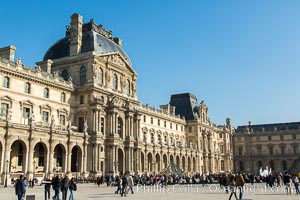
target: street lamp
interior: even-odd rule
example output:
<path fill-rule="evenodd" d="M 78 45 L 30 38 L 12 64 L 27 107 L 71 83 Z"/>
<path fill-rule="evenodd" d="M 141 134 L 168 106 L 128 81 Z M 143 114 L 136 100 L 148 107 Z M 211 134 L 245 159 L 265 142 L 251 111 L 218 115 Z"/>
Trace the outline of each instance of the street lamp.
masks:
<path fill-rule="evenodd" d="M 9 161 L 7 160 L 6 161 L 5 175 L 5 180 L 4 187 L 7 187 L 7 174 Z"/>

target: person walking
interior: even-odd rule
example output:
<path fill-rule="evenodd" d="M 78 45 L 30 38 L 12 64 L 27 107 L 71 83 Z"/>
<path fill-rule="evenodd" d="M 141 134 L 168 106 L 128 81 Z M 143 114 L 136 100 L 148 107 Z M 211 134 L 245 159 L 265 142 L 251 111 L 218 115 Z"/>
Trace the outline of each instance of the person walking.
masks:
<path fill-rule="evenodd" d="M 118 175 L 117 175 L 115 179 L 115 183 L 117 187 L 117 191 L 116 189 L 115 194 L 118 194 L 120 192 L 121 195 L 121 181 Z"/>
<path fill-rule="evenodd" d="M 127 194 L 130 189 L 131 191 L 131 193 L 134 194 L 133 189 L 132 185 L 133 187 L 133 179 L 131 175 L 128 175 L 127 177 L 128 187 Z"/>
<path fill-rule="evenodd" d="M 285 171 L 284 180 L 284 184 L 286 185 L 287 195 L 291 195 L 291 182 L 290 178 L 291 178 L 289 174 L 286 172 Z"/>
<path fill-rule="evenodd" d="M 125 173 L 122 178 L 122 187 L 121 198 L 124 194 L 124 198 L 125 196 L 126 198 L 127 188 L 128 183 L 127 178 Z"/>
<path fill-rule="evenodd" d="M 28 181 L 27 181 L 26 177 L 23 177 L 23 181 L 24 189 L 23 187 L 24 192 L 23 197 L 25 198 L 26 193 L 28 185 Z"/>
<path fill-rule="evenodd" d="M 67 175 L 65 175 L 65 176 L 61 182 L 62 199 L 62 200 L 66 200 L 67 199 L 67 195 L 70 184 L 70 181 Z"/>
<path fill-rule="evenodd" d="M 24 193 L 24 189 L 23 174 L 22 176 L 21 174 L 19 179 L 17 179 L 15 186 L 15 194 L 17 195 L 18 199 L 18 200 L 22 200 Z"/>
<path fill-rule="evenodd" d="M 296 194 L 300 194 L 299 187 L 299 179 L 296 174 L 295 174 L 293 178 L 293 181 L 295 189 Z"/>
<path fill-rule="evenodd" d="M 52 183 L 52 182 L 49 178 L 49 176 L 43 180 L 42 183 L 43 185 L 44 183 L 44 194 L 45 200 L 50 200 L 50 190 Z"/>
<path fill-rule="evenodd" d="M 244 178 L 243 177 L 242 171 L 240 171 L 237 176 L 236 179 L 236 185 L 239 190 L 239 199 L 241 200 L 243 196 L 243 189 L 245 182 Z"/>
<path fill-rule="evenodd" d="M 53 200 L 60 200 L 59 196 L 60 190 L 60 185 L 61 183 L 59 175 L 56 175 L 56 176 L 52 181 L 53 188 L 55 192 L 55 195 L 53 196 Z"/>
<path fill-rule="evenodd" d="M 231 191 L 229 198 L 229 200 L 231 200 L 232 195 L 234 194 L 234 195 L 236 199 L 236 200 L 238 199 L 236 193 L 236 185 L 235 178 L 234 174 L 231 174 L 229 178 L 229 183 L 230 193 Z"/>
<path fill-rule="evenodd" d="M 69 188 L 70 192 L 69 200 L 74 200 L 74 191 L 77 191 L 77 186 L 75 180 L 75 179 L 73 176 L 72 179 L 71 179 Z"/>

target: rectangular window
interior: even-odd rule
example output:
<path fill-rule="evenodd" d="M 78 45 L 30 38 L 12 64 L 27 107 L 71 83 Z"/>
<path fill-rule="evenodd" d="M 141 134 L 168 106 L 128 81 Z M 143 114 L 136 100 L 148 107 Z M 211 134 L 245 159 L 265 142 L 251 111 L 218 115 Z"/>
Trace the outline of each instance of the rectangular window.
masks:
<path fill-rule="evenodd" d="M 273 155 L 273 147 L 269 147 L 269 155 Z"/>
<path fill-rule="evenodd" d="M 6 117 L 8 112 L 8 104 L 6 103 L 1 103 L 0 117 Z"/>
<path fill-rule="evenodd" d="M 272 140 L 272 136 L 268 136 L 268 140 L 271 141 Z"/>
<path fill-rule="evenodd" d="M 45 111 L 43 111 L 42 114 L 42 121 L 46 123 L 48 123 L 49 117 L 49 112 Z"/>
<path fill-rule="evenodd" d="M 166 129 L 167 124 L 166 126 L 166 121 L 164 121 L 164 126 Z"/>
<path fill-rule="evenodd" d="M 192 132 L 192 127 L 189 127 L 189 132 Z"/>
<path fill-rule="evenodd" d="M 298 152 L 298 147 L 297 146 L 293 146 L 294 155 L 295 154 L 299 153 Z"/>
<path fill-rule="evenodd" d="M 105 118 L 101 117 L 101 131 L 104 136 L 104 119 Z"/>
<path fill-rule="evenodd" d="M 241 146 L 239 149 L 239 156 L 242 156 L 243 154 L 243 148 Z"/>
<path fill-rule="evenodd" d="M 80 104 L 84 104 L 84 95 L 80 95 Z"/>
<path fill-rule="evenodd" d="M 224 171 L 225 169 L 224 164 L 224 160 L 221 160 L 221 171 Z"/>
<path fill-rule="evenodd" d="M 61 125 L 65 125 L 65 118 L 66 120 L 65 115 L 60 115 L 60 123 Z"/>
<path fill-rule="evenodd" d="M 257 147 L 257 151 L 258 155 L 261 155 L 261 147 Z"/>
<path fill-rule="evenodd" d="M 25 93 L 30 94 L 31 90 L 31 86 L 30 83 L 26 82 L 25 85 Z"/>
<path fill-rule="evenodd" d="M 172 129 L 172 123 L 170 123 L 170 129 Z"/>
<path fill-rule="evenodd" d="M 9 88 L 9 77 L 5 76 L 4 75 L 3 86 L 5 88 Z"/>
<path fill-rule="evenodd" d="M 84 117 L 79 117 L 78 120 L 78 130 L 79 132 L 83 132 L 84 124 Z"/>
<path fill-rule="evenodd" d="M 160 120 L 158 118 L 158 126 L 160 126 Z"/>
<path fill-rule="evenodd" d="M 183 126 L 181 126 L 181 131 L 183 131 Z"/>
<path fill-rule="evenodd" d="M 223 154 L 224 153 L 224 149 L 223 145 L 220 145 L 220 153 Z"/>
<path fill-rule="evenodd" d="M 49 90 L 50 89 L 46 88 L 44 90 L 44 98 L 49 98 Z"/>
<path fill-rule="evenodd" d="M 219 136 L 220 139 L 222 139 L 222 133 L 220 133 Z"/>
<path fill-rule="evenodd" d="M 178 130 L 178 125 L 176 123 L 176 130 Z"/>
<path fill-rule="evenodd" d="M 153 124 L 153 117 L 151 117 L 151 124 Z"/>
<path fill-rule="evenodd" d="M 65 93 L 61 93 L 61 97 L 60 100 L 61 102 L 65 102 Z"/>
<path fill-rule="evenodd" d="M 282 155 L 285 154 L 285 147 L 281 147 L 281 153 Z"/>
<path fill-rule="evenodd" d="M 27 125 L 28 125 L 29 121 L 30 112 L 30 108 L 24 107 L 23 106 L 22 120 L 22 124 Z"/>
<path fill-rule="evenodd" d="M 293 140 L 297 139 L 296 138 L 296 135 L 293 135 Z"/>
<path fill-rule="evenodd" d="M 143 121 L 146 122 L 146 115 L 143 116 Z"/>
<path fill-rule="evenodd" d="M 280 139 L 281 141 L 284 140 L 284 135 L 280 135 Z"/>

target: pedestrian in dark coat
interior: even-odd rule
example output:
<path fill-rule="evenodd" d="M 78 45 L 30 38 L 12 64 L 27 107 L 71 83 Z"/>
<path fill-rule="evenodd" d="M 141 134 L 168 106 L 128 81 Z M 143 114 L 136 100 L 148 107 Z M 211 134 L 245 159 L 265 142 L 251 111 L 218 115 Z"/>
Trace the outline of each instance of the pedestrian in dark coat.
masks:
<path fill-rule="evenodd" d="M 20 175 L 20 177 L 16 182 L 15 188 L 15 192 L 18 198 L 18 200 L 22 200 L 22 198 L 24 194 L 25 190 L 24 192 L 24 188 L 23 175 Z"/>

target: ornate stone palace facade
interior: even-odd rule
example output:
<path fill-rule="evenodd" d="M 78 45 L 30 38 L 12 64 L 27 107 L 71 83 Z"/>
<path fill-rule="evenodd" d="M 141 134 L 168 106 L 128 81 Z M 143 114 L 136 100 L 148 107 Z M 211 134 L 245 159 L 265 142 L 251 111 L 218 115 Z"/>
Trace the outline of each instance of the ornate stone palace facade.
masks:
<path fill-rule="evenodd" d="M 265 169 L 266 167 L 271 168 L 272 171 L 290 171 L 299 172 L 300 168 L 300 122 L 271 124 L 252 125 L 250 121 L 248 126 L 240 126 L 235 130 L 234 139 L 234 168 L 236 172 L 240 170 L 248 172 L 254 172 L 258 173 L 261 168 Z"/>
<path fill-rule="evenodd" d="M 122 41 L 118 38 L 112 38 L 112 31 L 106 31 L 102 25 L 96 25 L 93 20 L 83 24 L 81 15 L 73 14 L 65 36 L 48 49 L 42 61 L 37 63 L 35 68 L 25 67 L 20 59 L 14 60 L 14 54 L 17 47 L 11 46 L 0 49 L 0 78 L 1 82 L 0 93 L 1 110 L 0 127 L 0 172 L 2 176 L 2 184 L 6 173 L 9 178 L 24 174 L 29 178 L 36 177 L 40 178 L 47 175 L 70 173 L 74 175 L 83 176 L 124 172 L 159 172 L 172 161 L 186 172 L 215 172 L 230 171 L 233 167 L 231 142 L 233 129 L 229 118 L 224 126 L 215 126 L 208 117 L 208 109 L 203 101 L 199 105 L 196 97 L 188 93 L 173 95 L 168 105 L 163 105 L 158 109 L 143 105 L 138 101 L 136 91 L 137 74 L 133 68 L 129 58 L 122 48 Z"/>

